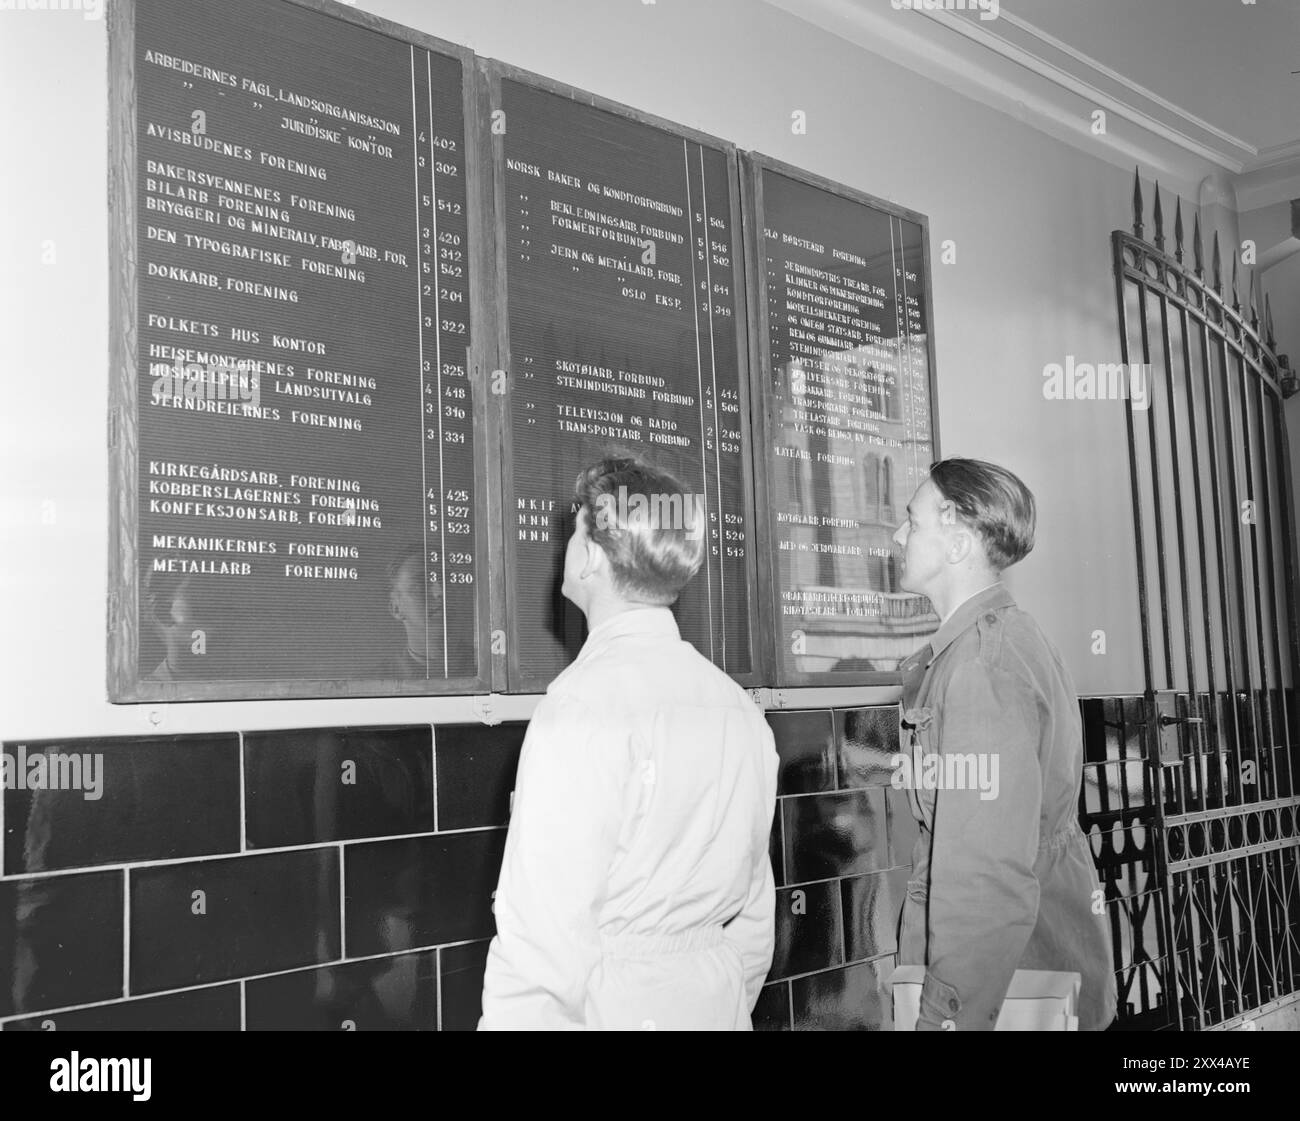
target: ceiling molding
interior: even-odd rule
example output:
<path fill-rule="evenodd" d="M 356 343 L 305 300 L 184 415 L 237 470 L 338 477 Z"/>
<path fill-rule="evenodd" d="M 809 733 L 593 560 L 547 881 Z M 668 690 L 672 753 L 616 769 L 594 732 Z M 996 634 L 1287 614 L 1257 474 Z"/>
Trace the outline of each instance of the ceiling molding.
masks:
<path fill-rule="evenodd" d="M 1257 157 L 1247 169 L 1249 171 L 1257 171 L 1279 166 L 1296 165 L 1296 170 L 1300 170 L 1300 137 L 1288 143 L 1267 147 L 1260 150 Z"/>
<path fill-rule="evenodd" d="M 1236 187 L 1239 211 L 1243 213 L 1290 200 L 1300 199 L 1300 157 L 1295 157 L 1251 170 L 1236 178 Z"/>
<path fill-rule="evenodd" d="M 1009 12 L 1001 10 L 997 19 L 987 23 L 954 11 L 921 9 L 917 13 L 972 39 L 1063 88 L 1118 114 L 1171 142 L 1177 143 L 1237 174 L 1258 154 L 1252 144 L 1220 129 Z M 997 28 L 1013 27 L 1025 38 L 1038 42 L 1039 50 L 1014 41 Z M 1040 52 L 1043 46 L 1069 59 L 1069 66 L 1054 63 Z M 1106 90 L 1107 85 L 1119 87 L 1123 94 Z"/>
<path fill-rule="evenodd" d="M 984 20 L 975 11 L 896 9 L 880 0 L 765 0 L 769 4 L 950 87 L 962 89 L 1000 111 L 1117 164 L 1137 164 L 1191 181 L 1201 178 L 1206 162 L 1244 181 L 1240 184 L 1252 208 L 1284 199 L 1293 179 L 1300 176 L 1300 140 L 1259 150 L 1249 142 L 1211 124 L 1002 8 L 996 19 Z M 1121 131 L 1110 127 L 1106 138 L 1087 135 L 1079 123 L 1095 107 L 1131 126 Z"/>

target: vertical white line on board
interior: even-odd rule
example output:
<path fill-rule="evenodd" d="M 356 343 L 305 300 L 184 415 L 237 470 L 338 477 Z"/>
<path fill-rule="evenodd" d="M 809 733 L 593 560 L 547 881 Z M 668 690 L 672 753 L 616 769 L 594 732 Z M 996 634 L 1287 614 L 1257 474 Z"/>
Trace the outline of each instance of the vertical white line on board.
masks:
<path fill-rule="evenodd" d="M 704 427 L 702 364 L 699 342 L 699 328 L 698 290 L 696 281 L 693 207 L 690 184 L 689 150 L 687 140 L 683 138 L 683 156 L 686 175 L 688 234 L 691 242 L 690 253 L 692 284 L 692 302 L 695 328 L 694 332 L 697 356 L 697 381 L 699 397 L 702 479 L 705 501 L 705 525 L 708 525 L 708 485 Z M 712 595 L 712 570 L 706 552 L 704 567 L 705 571 L 709 610 L 709 654 L 712 661 L 714 650 Z M 707 234 L 706 230 L 706 252 L 707 248 Z"/>

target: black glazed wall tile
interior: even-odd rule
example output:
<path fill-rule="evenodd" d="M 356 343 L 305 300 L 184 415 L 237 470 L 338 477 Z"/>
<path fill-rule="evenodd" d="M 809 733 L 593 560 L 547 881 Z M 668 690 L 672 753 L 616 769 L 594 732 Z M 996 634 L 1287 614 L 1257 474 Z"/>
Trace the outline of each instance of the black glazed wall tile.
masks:
<path fill-rule="evenodd" d="M 435 729 L 438 818 L 438 829 L 445 830 L 508 825 L 510 796 L 514 786 L 520 752 L 527 727 L 527 723 L 508 723 L 499 725 L 440 725 Z"/>
<path fill-rule="evenodd" d="M 773 733 L 780 762 L 778 778 L 778 794 L 809 793 L 836 789 L 835 735 L 830 709 L 786 712 L 768 712 L 766 716 Z"/>
<path fill-rule="evenodd" d="M 915 844 L 920 835 L 920 828 L 912 811 L 907 790 L 892 788 L 886 791 L 890 855 L 890 865 L 912 867 Z"/>
<path fill-rule="evenodd" d="M 782 981 L 763 986 L 752 1013 L 753 1027 L 755 1031 L 787 1031 L 791 1029 L 789 995 L 789 982 Z"/>
<path fill-rule="evenodd" d="M 6 789 L 1 795 L 5 800 L 4 872 L 11 875 L 98 865 L 207 855 L 239 851 L 239 781 L 238 735 L 231 734 L 168 737 L 112 738 L 8 742 L 2 750 L 24 780 L 36 777 L 33 768 L 43 769 L 49 787 L 57 770 L 61 786 L 78 780 L 81 789 Z M 61 756 L 53 771 L 48 760 Z"/>
<path fill-rule="evenodd" d="M 123 921 L 123 871 L 110 871 L 0 881 L 0 1005 L 0 1017 L 108 999 L 122 995 Z"/>
<path fill-rule="evenodd" d="M 1117 738 L 1119 731 L 1106 728 L 1107 721 L 1115 718 L 1111 714 L 1114 702 L 1107 698 L 1084 698 L 1079 701 L 1081 722 L 1084 741 L 1084 762 L 1101 763 L 1107 759 L 1108 731 L 1111 737 Z"/>
<path fill-rule="evenodd" d="M 834 714 L 836 731 L 839 786 L 843 789 L 889 784 L 893 773 L 891 757 L 899 752 L 898 705 L 836 710 Z"/>
<path fill-rule="evenodd" d="M 786 880 L 792 884 L 832 877 L 860 874 L 889 866 L 884 789 L 878 787 L 846 792 L 789 798 L 783 801 L 786 856 Z"/>
<path fill-rule="evenodd" d="M 782 821 L 783 817 L 782 800 L 778 798 L 775 809 L 769 840 L 769 857 L 772 865 L 774 882 L 777 887 L 783 886 L 785 882 L 784 875 L 784 849 L 782 837 Z"/>
<path fill-rule="evenodd" d="M 334 959 L 339 956 L 339 877 L 337 848 L 254 855 L 130 870 L 131 919 L 130 968 L 132 992 L 148 992 L 277 971 Z M 197 891 L 204 891 L 203 913 L 195 913 Z"/>
<path fill-rule="evenodd" d="M 156 997 L 125 1000 L 99 1006 L 11 1021 L 4 1025 L 4 1030 L 46 1030 L 75 1031 L 178 1031 L 215 1030 L 238 1031 L 240 1027 L 240 995 L 237 983 L 203 988 Z"/>
<path fill-rule="evenodd" d="M 349 1030 L 437 1030 L 438 988 L 436 951 L 422 951 L 293 972 L 246 982 L 246 1030 L 328 1031 Z"/>
<path fill-rule="evenodd" d="M 841 909 L 838 882 L 831 881 L 778 890 L 776 894 L 775 952 L 768 980 L 772 981 L 798 974 L 826 968 L 843 962 L 843 936 L 841 922 Z"/>
<path fill-rule="evenodd" d="M 506 830 L 486 830 L 470 832 L 357 844 L 346 847 L 346 940 L 348 955 L 360 956 L 491 937 L 495 931 L 491 908 L 504 848 Z"/>
<path fill-rule="evenodd" d="M 442 1031 L 474 1031 L 482 1012 L 482 995 L 485 970 L 490 942 L 483 941 L 444 948 L 438 951 L 440 958 L 440 977 L 442 996 Z"/>
<path fill-rule="evenodd" d="M 1106 699 L 1111 703 L 1107 709 L 1109 719 L 1116 724 L 1123 723 L 1122 729 L 1115 729 L 1111 734 L 1124 742 L 1123 753 L 1127 758 L 1140 758 L 1144 757 L 1143 736 L 1145 731 L 1146 709 L 1144 696 L 1138 695 Z M 1220 720 L 1219 727 L 1225 729 L 1232 727 L 1231 718 L 1232 707 L 1230 701 L 1222 709 L 1227 720 Z M 1220 698 L 1225 698 L 1226 694 L 1220 694 Z"/>
<path fill-rule="evenodd" d="M 859 1031 L 891 1031 L 893 1027 L 891 989 L 887 981 L 894 967 L 893 956 L 791 981 L 794 1030 Z"/>
<path fill-rule="evenodd" d="M 898 924 L 911 869 L 904 867 L 841 880 L 846 961 L 852 962 L 896 952 Z"/>
<path fill-rule="evenodd" d="M 413 727 L 318 729 L 246 733 L 244 738 L 247 832 L 249 847 L 268 848 L 434 830 L 431 729 L 426 725 Z"/>

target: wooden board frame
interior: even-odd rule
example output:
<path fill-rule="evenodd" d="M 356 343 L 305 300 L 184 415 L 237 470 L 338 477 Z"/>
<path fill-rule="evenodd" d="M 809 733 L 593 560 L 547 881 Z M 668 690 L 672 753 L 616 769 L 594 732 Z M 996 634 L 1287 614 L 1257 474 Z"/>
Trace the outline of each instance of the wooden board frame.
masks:
<path fill-rule="evenodd" d="M 470 266 L 469 305 L 471 340 L 468 358 L 475 438 L 474 492 L 479 674 L 437 682 L 350 678 L 195 682 L 142 681 L 137 665 L 140 646 L 138 338 L 139 313 L 135 40 L 137 0 L 115 0 L 108 13 L 109 59 L 110 367 L 108 429 L 110 510 L 107 678 L 109 701 L 120 703 L 543 692 L 550 680 L 522 672 L 512 635 L 516 593 L 509 576 L 519 559 L 506 519 L 512 511 L 513 479 L 509 393 L 493 393 L 495 371 L 510 371 L 503 161 L 489 126 L 504 80 L 515 81 L 721 152 L 726 158 L 737 298 L 735 323 L 742 436 L 750 445 L 741 462 L 743 499 L 751 534 L 744 568 L 753 597 L 749 614 L 750 673 L 731 676 L 745 688 L 897 686 L 898 671 L 844 674 L 788 672 L 782 669 L 780 616 L 771 511 L 770 451 L 775 436 L 769 382 L 768 297 L 763 260 L 762 172 L 771 172 L 920 226 L 924 259 L 930 420 L 934 459 L 940 458 L 929 223 L 926 216 L 757 153 L 742 153 L 730 142 L 508 64 L 478 57 L 469 49 L 330 0 L 269 0 L 268 13 L 286 3 L 455 60 L 461 65 Z"/>
<path fill-rule="evenodd" d="M 496 266 L 497 352 L 501 370 L 510 371 L 509 309 L 506 278 L 508 238 L 505 222 L 504 161 L 496 158 L 497 140 L 486 126 L 494 109 L 501 105 L 501 81 L 506 80 L 523 84 L 720 151 L 726 156 L 731 220 L 730 229 L 739 290 L 736 294 L 735 324 L 742 438 L 753 440 L 749 327 L 746 321 L 749 284 L 744 261 L 744 243 L 736 146 L 732 143 L 528 71 L 491 59 L 478 59 L 484 98 L 480 111 L 487 148 L 484 159 L 494 181 L 494 209 L 496 216 Z M 501 450 L 501 500 L 504 517 L 513 506 L 513 458 L 511 442 L 509 394 L 495 399 L 497 436 Z M 769 644 L 761 638 L 761 604 L 751 599 L 749 617 L 750 673 L 729 675 L 740 685 L 750 688 L 766 684 L 765 650 Z M 745 555 L 748 586 L 755 589 L 759 562 L 756 552 L 755 482 L 750 461 L 742 456 L 743 497 L 752 539 Z M 531 693 L 544 691 L 550 679 L 525 674 L 519 664 L 517 643 L 507 628 L 507 692 Z M 514 538 L 502 522 L 501 531 L 505 548 L 504 564 L 508 574 L 518 563 Z M 505 579 L 506 619 L 515 620 L 515 590 L 509 578 Z"/>
<path fill-rule="evenodd" d="M 246 680 L 213 682 L 155 682 L 142 680 L 138 670 L 140 640 L 138 550 L 138 348 L 139 294 L 137 249 L 136 0 L 112 0 L 108 12 L 109 158 L 108 162 L 109 244 L 109 578 L 107 612 L 107 691 L 110 702 L 129 703 L 346 697 L 459 695 L 489 692 L 499 677 L 490 658 L 490 630 L 502 626 L 499 496 L 494 506 L 489 463 L 495 461 L 487 410 L 487 374 L 494 364 L 487 350 L 492 331 L 489 232 L 484 206 L 491 184 L 479 164 L 476 82 L 473 51 L 331 0 L 268 0 L 268 14 L 279 4 L 293 5 L 458 61 L 462 67 L 466 192 L 471 274 L 469 297 L 471 339 L 468 358 L 475 434 L 484 441 L 475 451 L 476 564 L 479 674 L 443 680 L 339 679 Z"/>
<path fill-rule="evenodd" d="M 928 216 L 752 151 L 740 154 L 744 198 L 746 271 L 749 310 L 753 416 L 751 427 L 754 434 L 752 471 L 756 490 L 756 536 L 764 545 L 764 563 L 759 566 L 759 589 L 761 628 L 768 637 L 768 675 L 772 688 L 890 686 L 902 684 L 899 671 L 827 673 L 785 671 L 780 647 L 783 642 L 780 608 L 776 540 L 772 535 L 772 490 L 770 450 L 776 445 L 770 384 L 771 348 L 765 325 L 768 320 L 767 276 L 761 265 L 764 255 L 763 173 L 768 171 L 920 226 L 922 233 L 922 251 L 925 263 L 924 303 L 927 328 L 928 385 L 933 460 L 941 458 L 939 439 L 932 275 Z"/>

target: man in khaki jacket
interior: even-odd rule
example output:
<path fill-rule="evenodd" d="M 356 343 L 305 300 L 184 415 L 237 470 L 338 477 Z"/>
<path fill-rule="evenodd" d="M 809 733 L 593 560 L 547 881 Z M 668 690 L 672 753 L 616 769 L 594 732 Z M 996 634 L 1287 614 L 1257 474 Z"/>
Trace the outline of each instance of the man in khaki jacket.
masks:
<path fill-rule="evenodd" d="M 951 458 L 935 464 L 907 507 L 908 517 L 893 539 L 905 551 L 900 580 L 903 589 L 928 596 L 942 622 L 931 641 L 902 664 L 904 689 L 895 785 L 905 786 L 920 829 L 900 925 L 899 964 L 926 966 L 917 1030 L 992 1030 L 1016 969 L 1078 972 L 1082 979 L 1078 1023 L 1082 1030 L 1105 1029 L 1115 1015 L 1116 999 L 1110 931 L 1089 846 L 1076 818 L 1082 774 L 1082 738 L 1077 697 L 1060 655 L 1030 616 L 1018 609 L 999 576 L 1032 549 L 1035 521 L 1034 497 L 1017 477 L 994 464 Z"/>

